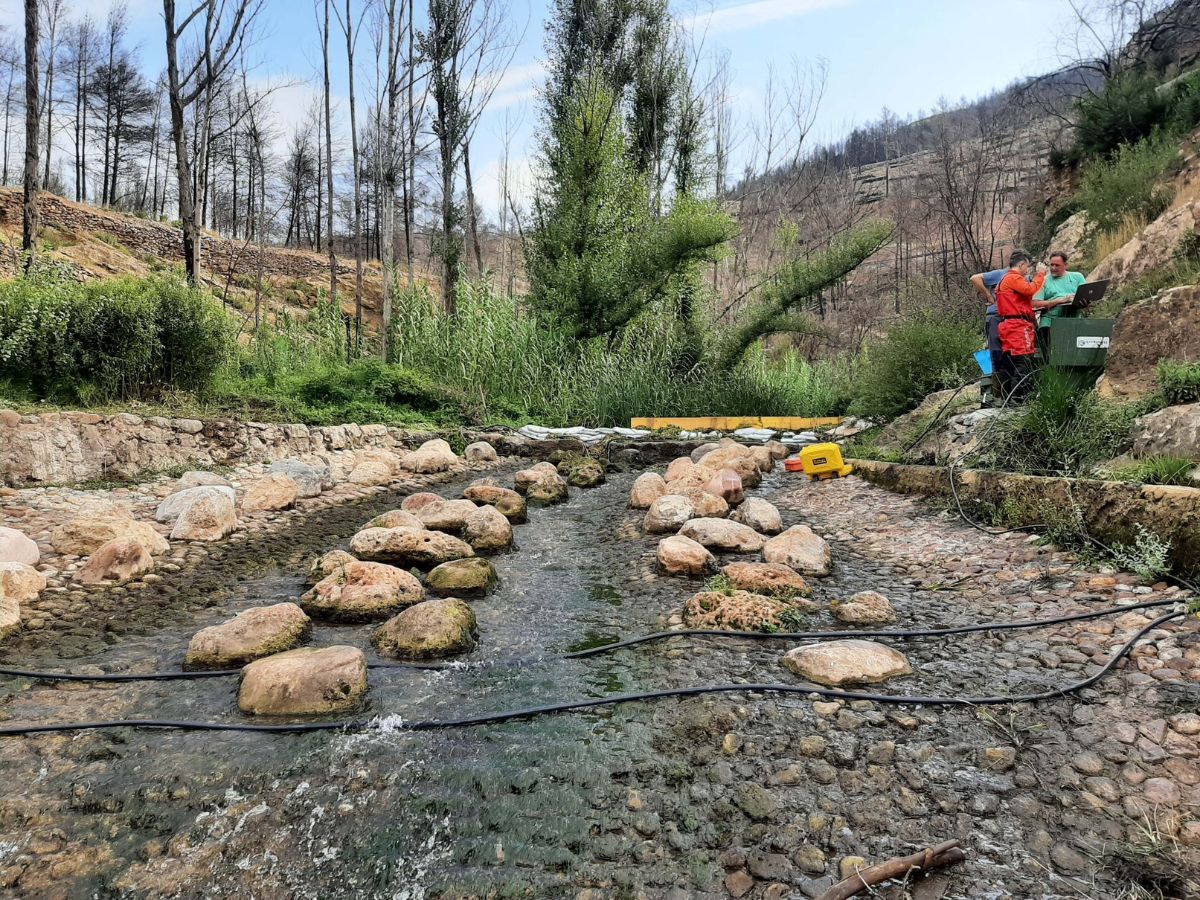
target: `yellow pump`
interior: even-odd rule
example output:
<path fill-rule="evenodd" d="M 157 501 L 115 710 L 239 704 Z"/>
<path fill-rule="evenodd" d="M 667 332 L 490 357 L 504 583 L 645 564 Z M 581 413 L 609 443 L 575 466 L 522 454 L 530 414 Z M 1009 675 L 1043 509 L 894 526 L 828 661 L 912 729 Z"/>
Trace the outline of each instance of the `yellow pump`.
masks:
<path fill-rule="evenodd" d="M 849 475 L 852 471 L 852 466 L 844 462 L 839 445 L 835 443 L 823 443 L 804 447 L 799 454 L 804 473 L 808 475 L 811 480 L 823 480 L 835 477 L 843 477 Z"/>

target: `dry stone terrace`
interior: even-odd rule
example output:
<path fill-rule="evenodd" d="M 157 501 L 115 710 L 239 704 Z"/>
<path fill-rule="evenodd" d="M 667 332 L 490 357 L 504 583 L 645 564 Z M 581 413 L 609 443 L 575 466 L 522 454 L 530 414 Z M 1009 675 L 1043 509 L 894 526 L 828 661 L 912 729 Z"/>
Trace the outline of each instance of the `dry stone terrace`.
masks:
<path fill-rule="evenodd" d="M 1200 630 L 1189 618 L 1155 628 L 1110 678 L 1073 696 L 1040 704 L 976 709 L 847 702 L 794 695 L 720 694 L 464 733 L 371 733 L 326 744 L 248 735 L 237 753 L 212 756 L 213 737 L 132 733 L 0 740 L 0 767 L 29 775 L 30 789 L 0 798 L 0 889 L 18 896 L 69 896 L 101 886 L 114 896 L 393 896 L 399 884 L 434 897 L 501 896 L 616 898 L 818 897 L 855 868 L 958 837 L 968 861 L 918 884 L 877 889 L 884 897 L 1135 897 L 1133 885 L 1155 884 L 1188 897 L 1200 842 Z M 371 685 L 375 714 L 433 718 L 558 698 L 594 675 L 608 692 L 724 683 L 801 682 L 781 661 L 796 642 L 677 639 L 588 661 L 546 661 L 525 680 L 489 664 L 558 651 L 573 629 L 601 627 L 606 639 L 683 626 L 686 604 L 720 565 L 731 583 L 772 594 L 772 610 L 793 606 L 807 629 L 857 631 L 854 621 L 893 620 L 900 630 L 1037 618 L 1185 596 L 1178 588 L 1099 568 L 1021 534 L 985 535 L 931 504 L 850 478 L 811 485 L 765 459 L 763 483 L 743 490 L 758 524 L 781 525 L 785 563 L 762 563 L 773 538 L 734 521 L 695 514 L 667 534 L 647 533 L 645 508 L 664 495 L 633 488 L 639 465 L 585 490 L 566 486 L 574 467 L 533 466 L 514 480 L 530 501 L 526 523 L 514 516 L 516 548 L 493 556 L 499 586 L 469 601 L 480 639 L 460 670 Z M 436 520 L 438 497 L 459 498 L 471 478 L 494 476 L 498 485 L 472 491 L 499 499 L 523 463 L 482 461 L 431 474 L 394 473 L 381 485 L 348 482 L 387 461 L 370 449 L 336 459 L 337 484 L 284 510 L 238 511 L 237 530 L 217 542 L 174 541 L 152 570 L 121 584 L 79 585 L 84 558 L 55 550 L 53 530 L 102 495 L 150 523 L 176 481 L 163 478 L 105 492 L 39 488 L 4 492 L 2 521 L 37 540 L 46 588 L 23 606 L 24 628 L 0 645 L 5 665 L 70 661 L 124 645 L 185 644 L 189 634 L 170 612 L 197 590 L 205 596 L 197 624 L 217 624 L 256 596 L 298 601 L 312 556 L 342 548 L 383 511 L 387 525 Z M 1090 676 L 1160 609 L 1036 629 L 886 643 L 905 657 L 873 692 L 960 697 L 1048 690 Z M 0 714 L 12 721 L 148 715 L 165 702 L 211 719 L 238 715 L 211 685 L 174 692 L 9 681 Z M 312 644 L 370 646 L 370 626 L 319 626 Z M 691 563 L 668 575 L 659 549 L 662 541 L 691 541 Z M 265 461 L 224 473 L 240 498 L 271 469 Z M 417 860 L 396 830 L 407 826 L 432 848 Z M 682 491 L 704 456 L 673 466 Z M 125 659 L 144 669 L 169 667 L 165 658 Z M 156 775 L 135 768 L 145 754 L 157 755 Z M 396 858 L 394 875 L 362 862 Z M 599 608 L 579 579 L 603 586 Z"/>

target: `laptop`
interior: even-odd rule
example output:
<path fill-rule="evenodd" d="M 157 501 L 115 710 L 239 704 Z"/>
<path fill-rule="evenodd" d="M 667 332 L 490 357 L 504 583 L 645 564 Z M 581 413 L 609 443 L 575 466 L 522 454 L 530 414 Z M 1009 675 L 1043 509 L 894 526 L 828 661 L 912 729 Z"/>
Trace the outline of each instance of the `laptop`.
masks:
<path fill-rule="evenodd" d="M 1093 282 L 1088 282 L 1080 286 L 1076 291 L 1072 305 L 1076 308 L 1085 308 L 1099 301 L 1105 294 L 1110 281 L 1105 279 Z"/>

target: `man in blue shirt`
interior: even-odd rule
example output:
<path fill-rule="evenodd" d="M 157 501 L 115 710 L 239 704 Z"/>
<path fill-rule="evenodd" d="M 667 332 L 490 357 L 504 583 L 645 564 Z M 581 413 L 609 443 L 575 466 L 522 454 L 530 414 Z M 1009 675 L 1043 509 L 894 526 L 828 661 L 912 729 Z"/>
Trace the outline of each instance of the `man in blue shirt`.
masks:
<path fill-rule="evenodd" d="M 994 293 L 1000 282 L 1008 272 L 1006 267 L 972 275 L 969 282 L 988 304 L 985 315 L 985 327 L 987 346 L 992 363 L 992 374 L 993 388 L 999 396 L 999 378 L 1001 346 L 999 335 L 999 313 L 995 302 Z"/>

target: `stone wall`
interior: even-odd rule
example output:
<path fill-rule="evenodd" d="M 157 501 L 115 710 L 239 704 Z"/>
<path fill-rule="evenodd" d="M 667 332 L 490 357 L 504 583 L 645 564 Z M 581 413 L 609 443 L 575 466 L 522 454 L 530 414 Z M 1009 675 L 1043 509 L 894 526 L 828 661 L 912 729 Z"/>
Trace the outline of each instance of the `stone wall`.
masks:
<path fill-rule="evenodd" d="M 379 425 L 345 425 L 315 428 L 299 424 L 245 423 L 229 420 L 172 419 L 121 414 L 107 416 L 75 412 L 23 415 L 0 409 L 0 484 L 16 487 L 44 484 L 66 484 L 105 478 L 124 479 L 181 466 L 205 466 L 243 464 L 345 449 L 411 447 L 432 436 Z"/>
<path fill-rule="evenodd" d="M 0 410 L 0 486 L 18 487 L 85 482 L 100 479 L 127 480 L 173 468 L 235 465 L 351 449 L 380 448 L 412 448 L 433 437 L 458 437 L 464 442 L 483 440 L 492 444 L 501 455 L 547 459 L 561 453 L 597 453 L 620 465 L 654 465 L 689 454 L 701 441 L 613 441 L 589 449 L 580 439 L 567 437 L 537 441 L 506 430 L 465 431 L 456 436 L 377 425 L 310 426 L 299 424 L 247 423 L 227 419 L 207 420 L 66 412 L 24 416 L 12 411 Z"/>
<path fill-rule="evenodd" d="M 1011 473 L 974 470 L 957 471 L 959 497 L 999 505 L 1007 502 L 1009 509 L 1026 515 L 1022 524 L 1037 524 L 1046 510 L 1070 510 L 1077 507 L 1090 534 L 1107 544 L 1133 542 L 1139 524 L 1172 543 L 1172 561 L 1179 570 L 1190 571 L 1200 562 L 1200 489 L 1176 486 L 1144 485 L 1088 479 L 1018 475 Z M 856 475 L 894 491 L 952 497 L 948 471 L 945 467 L 897 464 L 853 459 Z"/>

